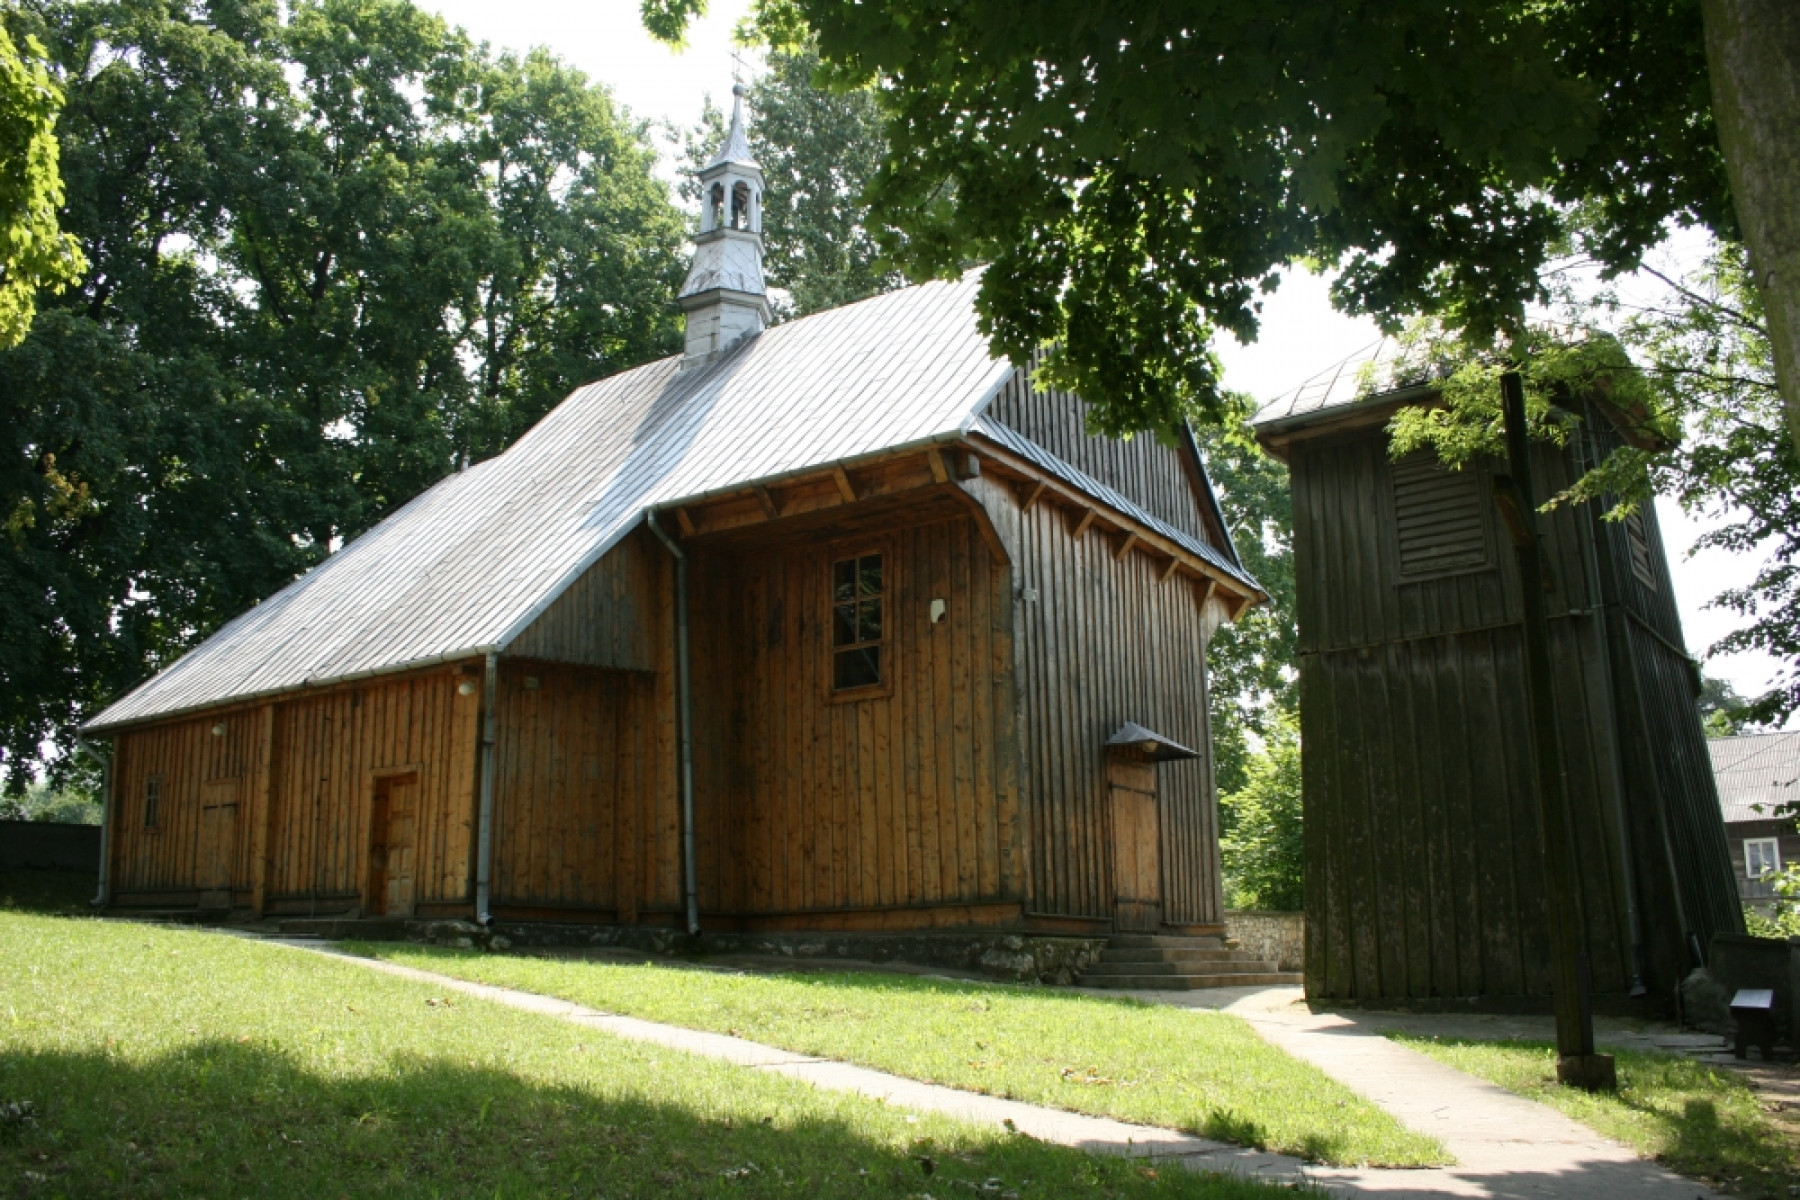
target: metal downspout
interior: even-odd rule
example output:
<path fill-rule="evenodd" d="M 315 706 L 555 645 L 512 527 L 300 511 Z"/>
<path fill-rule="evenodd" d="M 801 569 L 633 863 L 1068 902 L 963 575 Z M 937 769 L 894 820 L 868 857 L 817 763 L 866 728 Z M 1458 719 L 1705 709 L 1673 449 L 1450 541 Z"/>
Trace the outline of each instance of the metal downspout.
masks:
<path fill-rule="evenodd" d="M 106 907 L 110 900 L 109 886 L 110 834 L 115 817 L 113 791 L 114 785 L 111 754 L 102 754 L 84 737 L 77 737 L 76 746 L 98 761 L 102 767 L 100 855 L 97 891 L 90 903 L 91 907 L 98 909 Z"/>
<path fill-rule="evenodd" d="M 1620 748 L 1620 718 L 1613 676 L 1614 664 L 1609 609 L 1615 601 L 1602 581 L 1596 548 L 1601 533 L 1596 500 L 1589 500 L 1584 509 L 1587 536 L 1581 539 L 1592 613 L 1602 658 L 1601 683 L 1609 724 L 1610 752 L 1606 758 L 1614 796 L 1613 810 L 1622 860 L 1621 867 L 1631 952 L 1631 997 L 1642 997 L 1648 993 L 1643 979 L 1646 960 L 1635 874 L 1636 861 L 1625 807 L 1627 792 Z M 1592 427 L 1584 424 L 1579 442 L 1580 460 L 1578 464 L 1584 474 L 1597 465 L 1598 453 L 1592 441 Z"/>
<path fill-rule="evenodd" d="M 476 875 L 476 922 L 483 926 L 490 925 L 493 919 L 489 910 L 490 881 L 492 853 L 492 820 L 495 766 L 497 670 L 497 653 L 490 651 L 485 657 L 480 757 L 478 840 Z"/>
<path fill-rule="evenodd" d="M 676 679 L 680 774 L 682 797 L 683 842 L 687 930 L 691 936 L 700 932 L 697 898 L 697 872 L 693 799 L 693 773 L 687 558 L 679 546 L 658 524 L 654 510 L 646 510 L 646 521 L 651 530 L 673 556 L 676 580 L 677 673 Z"/>

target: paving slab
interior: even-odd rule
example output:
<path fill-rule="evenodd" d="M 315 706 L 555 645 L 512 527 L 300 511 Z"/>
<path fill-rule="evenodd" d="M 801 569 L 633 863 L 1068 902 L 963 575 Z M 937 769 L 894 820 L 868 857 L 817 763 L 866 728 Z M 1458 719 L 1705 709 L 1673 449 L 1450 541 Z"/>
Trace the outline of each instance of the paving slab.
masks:
<path fill-rule="evenodd" d="M 1314 1169 L 1316 1181 L 1351 1185 L 1364 1194 L 1529 1198 L 1643 1197 L 1647 1200 L 1714 1200 L 1720 1193 L 1672 1172 L 1552 1109 L 1450 1067 L 1384 1036 L 1386 1028 L 1428 1029 L 1441 1035 L 1530 1038 L 1545 1036 L 1535 1026 L 1539 1018 L 1461 1014 L 1313 1013 L 1299 988 L 1269 988 L 1193 1000 L 1140 992 L 1133 996 L 1153 1003 L 1226 1012 L 1246 1020 L 1265 1040 L 1359 1092 L 1412 1129 L 1438 1138 L 1456 1158 L 1456 1166 L 1411 1174 L 1416 1179 L 1394 1180 L 1402 1173 Z M 1602 1042 L 1645 1038 L 1640 1029 L 1612 1028 Z"/>
<path fill-rule="evenodd" d="M 1329 1168 L 1165 1129 L 1095 1117 L 911 1080 L 841 1062 L 808 1056 L 739 1038 L 602 1012 L 572 1002 L 347 954 L 319 941 L 260 939 L 329 956 L 377 971 L 640 1041 L 795 1078 L 828 1090 L 859 1094 L 889 1104 L 1013 1130 L 1046 1142 L 1089 1151 L 1175 1161 L 1192 1170 L 1285 1183 L 1309 1183 L 1325 1194 L 1417 1200 L 1614 1200 L 1724 1200 L 1715 1192 L 1674 1175 L 1551 1110 L 1433 1061 L 1344 1018 L 1295 1013 L 1291 988 L 1235 989 L 1244 995 L 1214 997 L 1211 1005 L 1247 1019 L 1267 1040 L 1365 1095 L 1412 1128 L 1440 1139 L 1458 1160 L 1454 1167 L 1421 1170 Z"/>

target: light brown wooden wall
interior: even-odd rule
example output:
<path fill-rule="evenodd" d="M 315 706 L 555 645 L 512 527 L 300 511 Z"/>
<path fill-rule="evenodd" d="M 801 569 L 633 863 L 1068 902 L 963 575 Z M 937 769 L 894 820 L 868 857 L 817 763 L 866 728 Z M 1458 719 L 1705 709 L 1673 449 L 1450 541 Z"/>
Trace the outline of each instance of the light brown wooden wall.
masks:
<path fill-rule="evenodd" d="M 1028 438 L 1041 447 L 1142 506 L 1147 511 L 1181 531 L 1225 551 L 1228 538 L 1212 519 L 1212 506 L 1201 502 L 1204 474 L 1195 449 L 1189 444 L 1178 449 L 1162 445 L 1153 435 L 1143 432 L 1126 441 L 1087 433 L 1085 402 L 1073 393 L 1033 388 L 1027 369 L 1017 369 L 992 401 L 985 414 Z"/>
<path fill-rule="evenodd" d="M 1105 740 L 1125 721 L 1135 721 L 1200 753 L 1200 758 L 1157 766 L 1161 802 L 1164 920 L 1173 925 L 1214 925 L 1222 920 L 1216 805 L 1212 777 L 1201 585 L 1181 574 L 1163 581 L 1158 560 L 1134 552 L 1116 560 L 1114 538 L 1092 529 L 1077 540 L 1069 513 L 1044 503 L 1024 512 L 1015 493 L 985 476 L 964 485 L 983 506 L 1013 558 L 1022 761 L 1021 782 L 1032 827 L 1032 910 L 1046 915 L 1111 920 L 1114 895 L 1105 785 Z"/>
<path fill-rule="evenodd" d="M 260 792 L 264 713 L 243 709 L 120 732 L 116 741 L 110 889 L 124 903 L 135 897 L 188 898 L 198 890 L 201 791 L 206 782 L 238 779 L 237 850 L 233 875 L 234 890 L 247 892 L 252 885 L 249 858 L 256 795 Z M 145 828 L 145 783 L 152 774 L 162 776 L 158 827 Z M 226 726 L 224 737 L 210 732 L 218 724 Z"/>
<path fill-rule="evenodd" d="M 264 901 L 278 908 L 345 908 L 362 903 L 373 783 L 377 774 L 416 765 L 420 776 L 417 861 L 419 903 L 468 903 L 479 687 L 468 697 L 457 695 L 457 682 L 481 677 L 449 667 L 259 705 L 227 707 L 191 718 L 118 733 L 111 889 L 121 903 L 189 897 L 198 890 L 200 790 L 211 780 L 238 779 L 232 883 L 236 904 L 252 904 L 261 882 Z M 145 779 L 155 773 L 163 776 L 159 829 L 144 829 Z"/>
<path fill-rule="evenodd" d="M 277 908 L 360 905 L 366 880 L 370 813 L 376 774 L 415 765 L 419 771 L 415 864 L 416 898 L 420 905 L 469 903 L 476 758 L 481 675 L 448 668 L 284 702 L 277 706 L 274 735 L 274 771 L 268 839 L 267 902 Z M 470 696 L 458 695 L 457 684 L 466 678 L 477 685 Z"/>
<path fill-rule="evenodd" d="M 1025 890 L 1024 830 L 1019 818 L 1008 570 L 995 560 L 973 519 L 961 517 L 836 542 L 707 551 L 696 556 L 694 608 L 698 827 L 701 839 L 701 900 L 710 912 L 754 916 L 896 910 L 895 923 L 998 923 L 1008 901 L 1014 917 Z M 888 693 L 850 702 L 830 694 L 829 591 L 832 562 L 874 548 L 887 556 Z M 947 600 L 947 617 L 935 626 L 927 618 L 931 598 Z"/>
<path fill-rule="evenodd" d="M 643 528 L 633 531 L 582 575 L 506 648 L 510 656 L 630 670 L 652 670 L 658 665 L 665 643 L 663 621 L 667 614 L 668 553 Z"/>
<path fill-rule="evenodd" d="M 496 853 L 507 838 L 506 865 L 496 860 L 495 897 L 521 897 L 515 903 L 545 908 L 562 905 L 633 909 L 646 916 L 666 916 L 681 910 L 683 899 L 675 713 L 673 576 L 670 555 L 647 529 L 638 528 L 601 558 L 514 641 L 502 662 L 504 687 L 499 706 L 499 763 L 514 781 L 511 816 L 497 817 L 503 786 L 497 781 Z M 597 737 L 603 724 L 583 726 L 584 718 L 570 712 L 551 714 L 542 695 L 523 709 L 513 702 L 526 696 L 516 682 L 546 660 L 647 674 L 628 720 L 634 727 L 630 745 L 642 765 L 634 769 L 629 811 L 616 818 L 633 831 L 615 875 L 595 879 L 592 899 L 578 896 L 570 879 L 558 884 L 538 875 L 524 841 L 533 835 L 519 826 L 527 811 L 546 812 L 556 802 L 545 784 L 530 782 L 524 754 L 537 755 L 541 748 L 577 746 L 580 739 Z M 538 671 L 544 686 L 586 692 L 575 676 Z M 540 739 L 533 749 L 514 746 L 519 737 Z M 614 893 L 615 878 L 626 882 L 626 894 Z"/>
<path fill-rule="evenodd" d="M 499 679 L 492 905 L 505 909 L 594 910 L 634 917 L 639 896 L 639 834 L 653 798 L 668 791 L 674 766 L 673 754 L 658 753 L 662 723 L 653 708 L 655 685 L 649 673 L 609 671 L 543 662 L 512 660 L 503 662 Z M 676 839 L 661 839 L 661 854 L 672 855 Z"/>

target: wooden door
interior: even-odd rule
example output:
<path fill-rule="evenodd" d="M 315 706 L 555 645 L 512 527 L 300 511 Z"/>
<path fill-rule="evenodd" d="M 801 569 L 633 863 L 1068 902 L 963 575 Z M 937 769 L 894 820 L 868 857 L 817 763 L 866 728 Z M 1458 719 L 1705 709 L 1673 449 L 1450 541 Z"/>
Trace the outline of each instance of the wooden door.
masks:
<path fill-rule="evenodd" d="M 416 774 L 379 778 L 376 783 L 369 853 L 370 868 L 366 908 L 371 915 L 412 916 L 415 904 L 415 821 L 418 786 Z"/>
<path fill-rule="evenodd" d="M 203 785 L 197 871 L 201 907 L 209 909 L 230 909 L 232 900 L 232 871 L 235 857 L 238 799 L 238 779 L 211 780 Z"/>
<path fill-rule="evenodd" d="M 1115 925 L 1120 932 L 1154 932 L 1161 926 L 1162 910 L 1160 855 L 1160 810 L 1155 763 L 1116 753 L 1108 755 L 1108 788 L 1112 830 L 1115 891 Z"/>

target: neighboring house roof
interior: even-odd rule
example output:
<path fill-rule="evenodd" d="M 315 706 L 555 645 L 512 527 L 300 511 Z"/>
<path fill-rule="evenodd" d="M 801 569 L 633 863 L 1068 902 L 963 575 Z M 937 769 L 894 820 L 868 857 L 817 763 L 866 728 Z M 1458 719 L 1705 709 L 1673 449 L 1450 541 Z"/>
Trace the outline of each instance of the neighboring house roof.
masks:
<path fill-rule="evenodd" d="M 358 678 L 503 649 L 561 593 L 641 520 L 645 508 L 692 501 L 762 481 L 967 434 L 1013 367 L 991 356 L 972 307 L 980 274 L 972 271 L 956 282 L 930 282 L 776 326 L 740 344 L 706 367 L 678 373 L 679 356 L 629 370 L 577 390 L 501 455 L 448 477 L 112 705 L 85 726 L 92 731 L 347 678 Z M 1026 441 L 1030 457 L 1075 485 L 1147 524 L 1154 520 L 1129 502 Z M 1254 587 L 1242 568 L 1215 549 L 1156 522 L 1156 530 Z M 1010 447 L 1025 439 L 982 430 Z"/>
<path fill-rule="evenodd" d="M 1800 805 L 1800 731 L 1743 734 L 1708 740 L 1725 824 L 1778 819 L 1782 814 L 1775 809 L 1780 805 Z"/>

